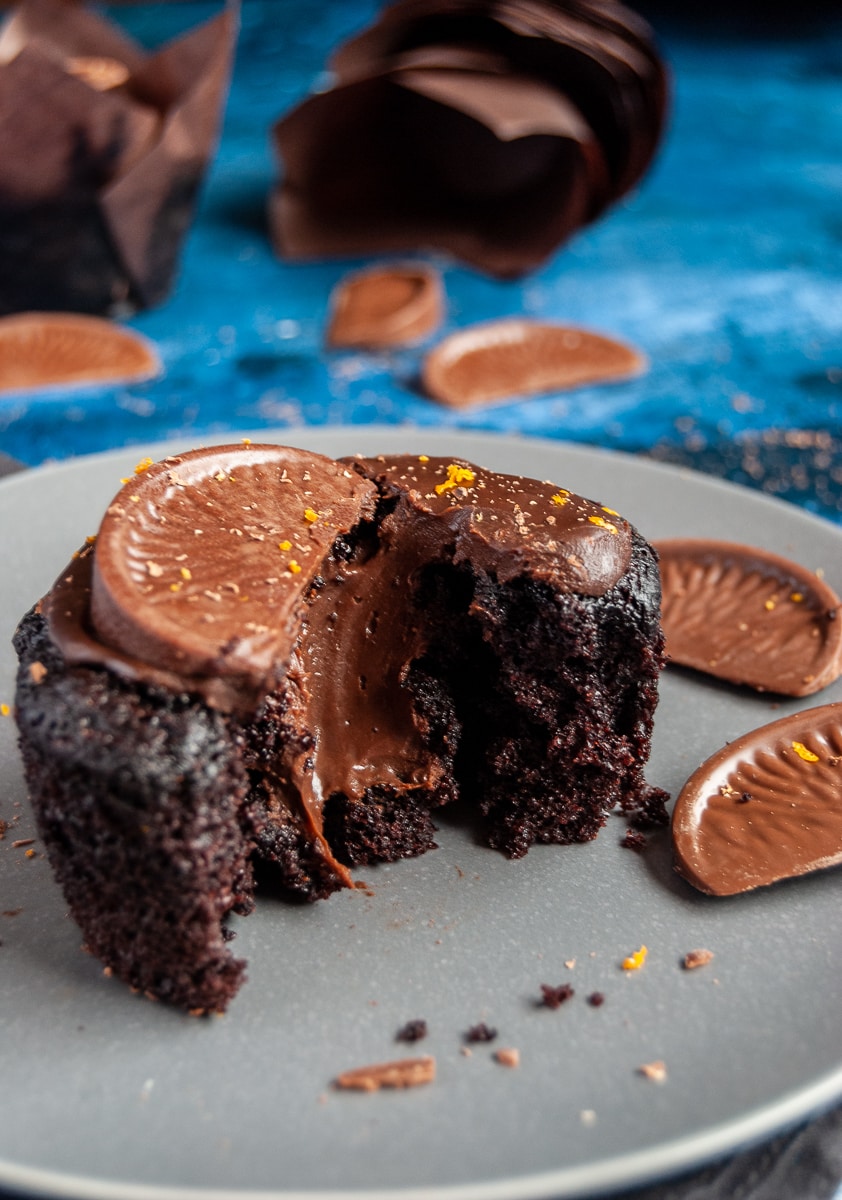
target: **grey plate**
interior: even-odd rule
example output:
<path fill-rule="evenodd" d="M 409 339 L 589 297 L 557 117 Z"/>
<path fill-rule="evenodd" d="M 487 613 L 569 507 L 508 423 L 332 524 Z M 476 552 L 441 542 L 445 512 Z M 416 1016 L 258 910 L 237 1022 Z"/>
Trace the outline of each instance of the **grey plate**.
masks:
<path fill-rule="evenodd" d="M 515 863 L 474 844 L 468 831 L 444 821 L 437 852 L 365 873 L 373 893 L 344 893 L 316 906 L 292 906 L 267 895 L 251 918 L 238 922 L 235 949 L 250 960 L 249 981 L 224 1019 L 195 1020 L 134 997 L 85 955 L 41 852 L 30 859 L 11 840 L 34 835 L 15 749 L 13 721 L 0 720 L 0 818 L 20 817 L 0 846 L 0 912 L 22 911 L 0 917 L 0 1184 L 83 1197 L 292 1196 L 485 1198 L 592 1195 L 692 1166 L 770 1133 L 842 1096 L 842 969 L 840 965 L 840 869 L 732 899 L 706 899 L 674 876 L 666 834 L 655 836 L 643 857 L 619 846 L 626 825 L 614 817 L 595 844 L 575 848 L 539 847 Z M 736 538 L 796 557 L 842 591 L 842 531 L 782 503 L 696 475 L 589 449 L 485 435 L 361 428 L 283 431 L 273 437 L 331 453 L 402 450 L 468 457 L 490 467 L 552 479 L 619 509 L 652 538 L 682 534 Z M 132 449 L 28 473 L 1 483 L 0 700 L 11 701 L 13 660 L 7 643 L 17 617 L 48 587 L 141 454 Z M 806 704 L 744 693 L 678 672 L 665 677 L 649 780 L 675 793 L 694 767 L 725 740 L 796 708 L 842 698 L 840 683 Z M 329 1081 L 342 1069 L 414 1052 L 394 1042 L 395 1030 L 411 1018 L 426 1018 L 431 1034 L 414 1049 L 437 1056 L 439 1078 L 430 1087 L 369 1095 L 332 1092 Z M 498 1045 L 520 1049 L 520 1069 L 498 1066 L 488 1045 L 460 1054 L 462 1032 L 481 1019 L 499 1029 Z M 536 1006 L 541 984 L 570 981 L 577 994 L 557 1012 Z M 684 953 L 699 946 L 715 951 L 713 964 L 691 973 L 680 968 Z M 619 962 L 644 942 L 650 951 L 642 971 L 624 974 Z M 637 1071 L 652 1060 L 664 1060 L 669 1079 L 659 1086 Z M 595 989 L 606 995 L 602 1008 L 585 1003 Z M 154 458 L 185 446 L 153 447 Z"/>

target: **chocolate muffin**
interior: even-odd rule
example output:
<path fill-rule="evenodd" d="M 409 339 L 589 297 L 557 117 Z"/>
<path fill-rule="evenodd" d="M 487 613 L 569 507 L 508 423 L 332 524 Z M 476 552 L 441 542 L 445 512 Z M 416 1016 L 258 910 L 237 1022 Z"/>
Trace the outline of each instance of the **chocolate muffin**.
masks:
<path fill-rule="evenodd" d="M 662 658 L 656 554 L 616 513 L 555 486 L 426 456 L 333 461 L 312 453 L 275 446 L 240 445 L 192 452 L 139 468 L 106 512 L 95 543 L 84 547 L 18 628 L 17 719 L 29 790 L 51 863 L 90 950 L 131 987 L 195 1011 L 223 1011 L 243 979 L 244 965 L 228 950 L 225 917 L 253 907 L 255 862 L 265 865 L 289 891 L 312 901 L 353 883 L 350 868 L 418 854 L 434 846 L 434 809 L 460 798 L 479 816 L 487 843 L 515 858 L 536 842 L 578 842 L 594 837 L 612 807 L 639 808 L 648 796 L 644 775 Z"/>

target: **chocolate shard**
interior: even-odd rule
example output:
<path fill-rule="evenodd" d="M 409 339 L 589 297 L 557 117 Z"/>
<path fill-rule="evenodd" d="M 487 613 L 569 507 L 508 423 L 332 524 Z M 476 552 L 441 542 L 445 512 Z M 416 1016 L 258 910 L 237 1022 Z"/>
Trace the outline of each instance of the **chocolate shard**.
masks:
<path fill-rule="evenodd" d="M 0 314 L 42 309 L 102 314 L 151 306 L 164 300 L 172 285 L 183 240 L 191 222 L 198 190 L 214 147 L 229 76 L 238 21 L 236 0 L 222 14 L 149 55 L 95 13 L 54 0 L 23 0 L 0 28 L 0 262 Z"/>
<path fill-rule="evenodd" d="M 682 789 L 673 812 L 672 835 L 677 871 L 699 890 L 719 896 L 741 893 L 788 878 L 820 870 L 842 862 L 842 703 L 834 703 L 793 714 L 750 732 L 722 748 L 698 768 Z"/>
<path fill-rule="evenodd" d="M 802 696 L 813 694 L 834 681 L 842 670 L 842 623 L 835 619 L 841 601 L 820 575 L 780 555 L 740 544 L 701 539 L 668 539 L 657 543 L 662 581 L 662 616 L 668 660 L 734 683 L 783 695 Z"/>
<path fill-rule="evenodd" d="M 667 73 L 646 23 L 619 3 L 605 4 L 595 0 L 519 0 L 504 6 L 484 0 L 398 0 L 365 32 L 341 46 L 330 63 L 335 81 L 329 89 L 310 96 L 278 122 L 273 133 L 285 176 L 269 202 L 272 236 L 279 255 L 294 258 L 436 247 L 498 277 L 516 277 L 538 266 L 576 230 L 596 217 L 640 180 L 659 144 L 667 106 Z"/>

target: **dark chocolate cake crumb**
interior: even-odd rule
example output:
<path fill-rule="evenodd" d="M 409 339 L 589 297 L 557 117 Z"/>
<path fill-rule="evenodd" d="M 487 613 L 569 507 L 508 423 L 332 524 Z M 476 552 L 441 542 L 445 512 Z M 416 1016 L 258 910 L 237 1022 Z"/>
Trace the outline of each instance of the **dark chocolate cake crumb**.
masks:
<path fill-rule="evenodd" d="M 605 1001 L 605 997 L 603 993 L 596 990 L 587 997 L 587 1003 L 593 1007 L 601 1007 Z"/>
<path fill-rule="evenodd" d="M 669 815 L 665 806 L 670 798 L 670 794 L 662 789 L 656 788 L 647 788 L 634 807 L 623 810 L 629 815 L 632 825 L 638 829 L 651 829 L 667 825 L 669 821 Z"/>
<path fill-rule="evenodd" d="M 538 1002 L 538 1007 L 546 1007 L 552 1009 L 556 1009 L 573 997 L 575 993 L 574 990 L 570 984 L 566 983 L 555 987 L 551 985 L 541 984 L 542 999 Z"/>
<path fill-rule="evenodd" d="M 467 1030 L 464 1036 L 464 1040 L 468 1043 L 487 1043 L 493 1041 L 498 1035 L 497 1029 L 490 1027 L 485 1022 L 480 1022 Z"/>
<path fill-rule="evenodd" d="M 624 847 L 639 852 L 643 851 L 647 844 L 646 838 L 641 831 L 629 828 L 620 843 Z"/>
<path fill-rule="evenodd" d="M 396 1034 L 396 1040 L 404 1042 L 413 1043 L 418 1041 L 426 1037 L 428 1033 L 428 1029 L 427 1022 L 422 1019 L 414 1019 L 407 1022 Z"/>

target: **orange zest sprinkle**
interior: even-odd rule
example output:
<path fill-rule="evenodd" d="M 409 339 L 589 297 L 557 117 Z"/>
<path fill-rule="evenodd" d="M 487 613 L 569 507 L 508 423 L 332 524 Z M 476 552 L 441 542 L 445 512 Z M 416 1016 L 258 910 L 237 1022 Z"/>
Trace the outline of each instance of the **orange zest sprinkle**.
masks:
<path fill-rule="evenodd" d="M 8 717 L 11 711 L 10 706 L 6 703 L 2 703 L 0 706 L 0 716 L 4 717 Z"/>
<path fill-rule="evenodd" d="M 429 456 L 425 455 L 419 455 L 418 457 L 418 461 L 424 463 L 429 462 Z"/>
<path fill-rule="evenodd" d="M 242 444 L 245 446 L 249 446 L 252 444 L 252 440 L 248 437 L 244 437 L 242 440 Z"/>
<path fill-rule="evenodd" d="M 224 471 L 220 470 L 214 477 L 216 481 L 221 482 L 225 481 L 226 476 Z"/>
<path fill-rule="evenodd" d="M 641 947 L 631 955 L 624 958 L 621 965 L 624 970 L 629 971 L 638 970 L 644 965 L 648 951 L 646 945 L 641 945 Z"/>
<path fill-rule="evenodd" d="M 183 579 L 188 581 L 192 579 L 192 573 L 189 568 L 185 567 L 180 567 L 180 574 Z"/>
<path fill-rule="evenodd" d="M 98 535 L 87 535 L 85 539 L 87 545 L 91 545 L 95 543 Z"/>
<path fill-rule="evenodd" d="M 121 477 L 120 482 L 124 485 L 128 484 L 131 480 L 131 478 L 129 477 Z"/>
<path fill-rule="evenodd" d="M 304 518 L 308 523 L 313 524 L 319 520 L 319 514 L 313 509 L 308 507 L 304 511 Z"/>
<path fill-rule="evenodd" d="M 603 512 L 613 516 L 619 516 L 620 514 L 615 510 L 607 506 L 601 506 Z"/>
<path fill-rule="evenodd" d="M 139 462 L 138 462 L 134 468 L 134 473 L 137 475 L 146 472 L 153 464 L 153 459 L 150 457 L 146 457 Z"/>
<path fill-rule="evenodd" d="M 776 600 L 773 598 L 765 600 L 764 607 L 767 611 L 772 611 L 776 606 Z"/>
<path fill-rule="evenodd" d="M 183 583 L 179 581 L 180 582 L 175 582 L 169 585 L 169 590 L 172 592 L 177 592 L 181 590 L 183 586 Z"/>
<path fill-rule="evenodd" d="M 797 592 L 792 592 L 789 598 L 791 602 L 796 603 L 802 603 L 805 598 L 803 593 Z"/>
<path fill-rule="evenodd" d="M 25 851 L 25 856 L 30 859 L 35 857 L 36 853 L 35 849 L 30 848 Z"/>
<path fill-rule="evenodd" d="M 569 502 L 569 492 L 565 489 L 560 489 L 557 493 L 552 496 L 552 502 L 557 505 L 561 506 Z"/>
<path fill-rule="evenodd" d="M 612 534 L 616 535 L 618 531 L 616 526 L 598 515 L 591 515 L 587 518 L 589 522 L 599 527 L 605 528 Z"/>
<path fill-rule="evenodd" d="M 807 762 L 814 763 L 819 761 L 819 756 L 812 752 L 802 743 L 794 740 L 791 744 L 794 751 L 801 759 Z"/>
<path fill-rule="evenodd" d="M 469 468 L 460 465 L 456 463 L 451 463 L 447 469 L 447 478 L 435 487 L 436 494 L 440 495 L 449 490 L 454 489 L 459 486 L 470 486 L 474 483 L 475 477 L 474 471 Z"/>
<path fill-rule="evenodd" d="M 302 568 L 299 563 L 295 560 L 290 560 L 288 564 L 288 569 L 291 573 L 296 574 L 300 573 Z"/>
<path fill-rule="evenodd" d="M 291 549 L 292 543 L 288 540 L 284 540 L 279 543 L 278 547 L 281 551 L 285 552 Z"/>

